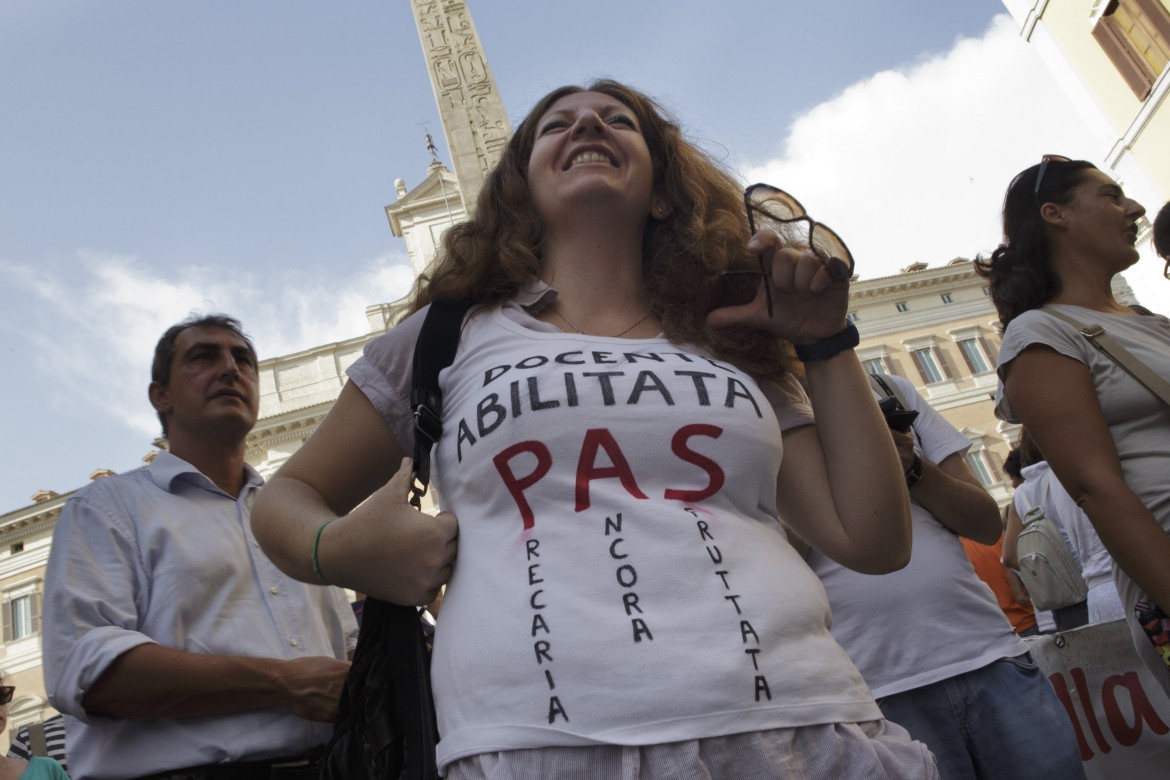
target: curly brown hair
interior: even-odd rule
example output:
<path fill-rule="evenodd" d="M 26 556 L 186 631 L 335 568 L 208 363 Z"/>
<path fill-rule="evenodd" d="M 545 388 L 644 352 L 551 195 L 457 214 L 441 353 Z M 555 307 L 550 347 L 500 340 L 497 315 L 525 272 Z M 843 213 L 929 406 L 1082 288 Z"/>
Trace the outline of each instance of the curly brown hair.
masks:
<path fill-rule="evenodd" d="M 684 138 L 678 123 L 648 95 L 613 80 L 598 80 L 583 86 L 562 86 L 540 99 L 517 128 L 479 194 L 473 217 L 447 230 L 431 272 L 419 276 L 403 314 L 411 314 L 436 299 L 463 298 L 486 305 L 504 303 L 541 270 L 544 229 L 531 200 L 527 180 L 528 166 L 539 120 L 558 99 L 580 92 L 599 92 L 620 101 L 634 113 L 652 158 L 654 187 L 671 209 L 664 219 L 649 219 L 643 237 L 643 275 L 654 314 L 661 320 L 665 336 L 673 342 L 697 346 L 755 376 L 778 378 L 798 365 L 792 347 L 763 332 L 745 327 L 711 328 L 705 315 L 718 305 L 718 281 L 721 270 L 757 267 L 757 261 L 746 249 L 748 225 L 740 185 L 730 173 Z"/>

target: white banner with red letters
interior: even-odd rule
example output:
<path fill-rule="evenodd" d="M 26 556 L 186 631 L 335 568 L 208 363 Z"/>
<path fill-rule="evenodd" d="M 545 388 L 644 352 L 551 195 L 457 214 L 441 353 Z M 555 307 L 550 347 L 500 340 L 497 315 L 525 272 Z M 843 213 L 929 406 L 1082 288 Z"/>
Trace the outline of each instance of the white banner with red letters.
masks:
<path fill-rule="evenodd" d="M 1117 778 L 1170 777 L 1170 699 L 1145 668 L 1134 651 L 1131 636 L 1124 620 L 1119 620 L 1059 633 L 1026 639 L 1037 663 L 1047 676 L 1074 725 L 1082 760 L 1089 780 L 1113 780 Z"/>

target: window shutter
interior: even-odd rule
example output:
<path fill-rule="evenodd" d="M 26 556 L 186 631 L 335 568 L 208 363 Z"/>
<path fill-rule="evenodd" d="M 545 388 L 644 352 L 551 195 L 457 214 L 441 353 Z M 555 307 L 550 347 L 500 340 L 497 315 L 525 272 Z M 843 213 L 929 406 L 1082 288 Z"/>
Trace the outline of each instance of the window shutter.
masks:
<path fill-rule="evenodd" d="M 931 350 L 934 354 L 944 379 L 953 379 L 956 375 L 954 368 L 949 356 L 946 351 L 934 345 Z"/>
<path fill-rule="evenodd" d="M 985 451 L 987 460 L 992 470 L 993 480 L 1004 482 L 1011 480 L 1004 469 L 1004 462 L 1002 457 L 997 453 L 989 449 Z"/>
<path fill-rule="evenodd" d="M 966 349 L 963 348 L 963 341 L 958 341 L 957 345 L 959 348 L 959 352 L 968 368 L 969 372 L 972 374 L 978 373 L 978 369 L 972 362 L 968 354 Z"/>
<path fill-rule="evenodd" d="M 1139 100 L 1143 100 L 1149 95 L 1152 85 L 1152 81 L 1145 68 L 1133 59 L 1124 41 L 1120 39 L 1112 25 L 1112 20 L 1106 15 L 1093 27 L 1092 34 L 1127 84 Z"/>
<path fill-rule="evenodd" d="M 12 641 L 13 636 L 12 617 L 12 603 L 10 599 L 5 599 L 2 605 L 0 605 L 0 611 L 2 611 L 3 627 L 3 639 L 4 643 L 8 643 Z"/>
<path fill-rule="evenodd" d="M 1136 0 L 1135 5 L 1151 24 L 1163 42 L 1170 43 L 1170 11 L 1158 0 Z"/>
<path fill-rule="evenodd" d="M 923 360 L 919 350 L 914 350 L 910 353 L 916 368 L 920 375 L 923 384 L 931 384 L 932 380 L 926 368 L 923 364 Z"/>
<path fill-rule="evenodd" d="M 32 635 L 39 635 L 41 630 L 40 627 L 40 617 L 41 593 L 38 591 L 30 595 L 30 609 L 31 615 L 30 626 Z"/>
<path fill-rule="evenodd" d="M 978 338 L 978 342 L 981 346 L 988 362 L 992 370 L 996 370 L 998 366 L 998 355 L 986 338 L 981 335 Z"/>

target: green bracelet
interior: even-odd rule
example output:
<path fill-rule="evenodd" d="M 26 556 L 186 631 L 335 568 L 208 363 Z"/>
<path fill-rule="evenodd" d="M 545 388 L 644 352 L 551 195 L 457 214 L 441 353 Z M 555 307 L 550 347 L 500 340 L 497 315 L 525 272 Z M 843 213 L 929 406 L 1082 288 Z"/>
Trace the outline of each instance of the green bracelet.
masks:
<path fill-rule="evenodd" d="M 334 519 L 330 519 L 321 524 L 316 533 L 312 548 L 311 558 L 313 570 L 318 579 L 325 585 L 331 585 L 322 572 L 319 564 L 318 553 L 319 543 L 323 532 L 328 525 L 334 521 Z"/>

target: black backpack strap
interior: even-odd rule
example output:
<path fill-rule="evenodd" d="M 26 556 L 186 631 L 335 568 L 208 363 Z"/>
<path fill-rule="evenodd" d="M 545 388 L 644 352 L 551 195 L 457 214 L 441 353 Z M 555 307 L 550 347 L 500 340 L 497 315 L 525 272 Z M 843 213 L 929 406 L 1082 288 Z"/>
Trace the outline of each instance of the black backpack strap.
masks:
<path fill-rule="evenodd" d="M 907 410 L 911 409 L 907 399 L 896 385 L 889 381 L 889 376 L 877 372 L 869 374 L 871 388 L 887 397 L 895 398 L 902 409 Z"/>
<path fill-rule="evenodd" d="M 411 503 L 417 508 L 427 491 L 430 479 L 430 455 L 432 447 L 442 434 L 442 394 L 439 383 L 439 373 L 452 363 L 458 346 L 460 333 L 465 315 L 472 303 L 463 299 L 433 300 L 429 308 L 415 345 L 411 397 L 411 406 L 415 429 L 414 462 L 415 479 L 411 491 Z"/>

